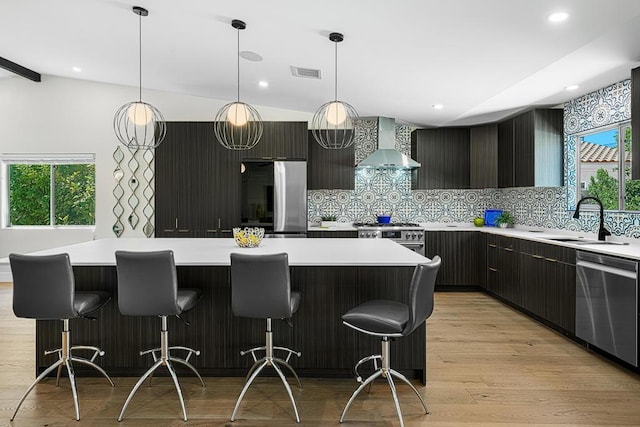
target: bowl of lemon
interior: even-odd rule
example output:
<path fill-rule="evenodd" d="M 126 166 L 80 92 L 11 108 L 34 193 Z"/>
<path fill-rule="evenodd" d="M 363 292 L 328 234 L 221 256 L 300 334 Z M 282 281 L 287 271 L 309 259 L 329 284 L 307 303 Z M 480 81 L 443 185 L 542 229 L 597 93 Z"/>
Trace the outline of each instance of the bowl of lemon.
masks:
<path fill-rule="evenodd" d="M 245 227 L 243 228 L 237 227 L 233 229 L 233 236 L 236 243 L 239 247 L 249 248 L 258 247 L 263 239 L 265 231 L 264 228 L 256 227 Z"/>

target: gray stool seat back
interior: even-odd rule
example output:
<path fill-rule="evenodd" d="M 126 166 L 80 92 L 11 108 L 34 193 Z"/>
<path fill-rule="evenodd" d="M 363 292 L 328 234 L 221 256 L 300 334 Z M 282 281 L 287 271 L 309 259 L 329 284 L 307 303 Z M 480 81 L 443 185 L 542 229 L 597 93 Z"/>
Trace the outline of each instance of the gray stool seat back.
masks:
<path fill-rule="evenodd" d="M 199 298 L 199 292 L 195 290 L 178 290 L 178 282 L 173 253 L 171 250 L 144 252 L 120 251 L 115 252 L 118 278 L 118 305 L 122 315 L 142 316 L 165 315 L 178 315 L 194 306 Z"/>
<path fill-rule="evenodd" d="M 75 291 L 75 280 L 68 253 L 39 256 L 13 254 L 9 256 L 14 284 L 13 301 L 13 310 L 17 317 L 45 320 L 59 320 L 87 316 L 97 311 L 110 300 L 112 294 L 102 291 Z"/>
<path fill-rule="evenodd" d="M 71 346 L 70 339 L 69 319 L 80 317 L 87 317 L 99 309 L 111 299 L 111 293 L 99 291 L 75 291 L 75 282 L 73 270 L 67 253 L 51 255 L 30 255 L 10 254 L 9 258 L 13 277 L 13 310 L 17 317 L 41 320 L 62 320 L 63 324 L 60 348 L 50 352 L 58 355 L 58 359 L 41 373 L 22 396 L 10 420 L 14 419 L 20 407 L 33 388 L 57 368 L 57 386 L 64 366 L 67 370 L 72 392 L 76 417 L 76 421 L 80 419 L 74 367 L 75 363 L 86 365 L 95 369 L 109 381 L 110 385 L 114 385 L 110 378 L 103 369 L 94 362 L 95 358 L 105 354 L 100 348 L 86 345 L 80 346 Z M 93 356 L 88 358 L 75 355 L 76 351 L 93 351 Z"/>
<path fill-rule="evenodd" d="M 266 318 L 285 319 L 290 318 L 297 310 L 300 304 L 300 293 L 290 291 L 290 275 L 288 261 L 288 255 L 284 253 L 261 255 L 248 255 L 236 253 L 231 253 L 232 311 L 235 316 L 266 319 Z"/>

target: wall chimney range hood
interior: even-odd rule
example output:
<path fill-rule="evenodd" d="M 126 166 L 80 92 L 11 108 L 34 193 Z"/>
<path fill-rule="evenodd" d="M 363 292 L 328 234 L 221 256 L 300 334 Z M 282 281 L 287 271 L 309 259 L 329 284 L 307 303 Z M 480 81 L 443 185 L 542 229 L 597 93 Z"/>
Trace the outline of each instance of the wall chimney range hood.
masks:
<path fill-rule="evenodd" d="M 395 149 L 395 120 L 392 118 L 378 117 L 378 149 L 355 166 L 359 168 L 384 169 L 414 169 L 420 167 L 420 163 L 416 162 L 408 156 Z"/>

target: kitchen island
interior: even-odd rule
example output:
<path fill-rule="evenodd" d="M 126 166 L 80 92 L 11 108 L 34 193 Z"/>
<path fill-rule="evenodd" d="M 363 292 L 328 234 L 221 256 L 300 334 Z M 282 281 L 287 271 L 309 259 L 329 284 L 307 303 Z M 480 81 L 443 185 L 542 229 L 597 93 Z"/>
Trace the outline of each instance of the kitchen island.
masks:
<path fill-rule="evenodd" d="M 103 290 L 112 292 L 115 296 L 97 315 L 97 321 L 71 320 L 72 343 L 100 346 L 107 353 L 98 362 L 112 376 L 138 376 L 150 365 L 149 356 L 139 356 L 139 350 L 158 346 L 160 321 L 153 317 L 133 317 L 120 315 L 116 298 L 117 280 L 114 255 L 116 250 L 145 251 L 171 249 L 174 253 L 180 287 L 200 289 L 204 297 L 197 306 L 184 315 L 190 326 L 177 319 L 169 319 L 170 344 L 192 347 L 202 352 L 191 360 L 203 376 L 244 376 L 252 363 L 251 357 L 240 357 L 240 351 L 263 343 L 265 322 L 259 319 L 236 318 L 230 309 L 229 254 L 233 252 L 256 254 L 288 252 L 291 269 L 292 289 L 302 292 L 301 307 L 292 319 L 293 327 L 284 322 L 274 321 L 274 344 L 294 348 L 303 354 L 290 362 L 301 377 L 347 377 L 352 375 L 352 367 L 361 357 L 380 352 L 378 339 L 354 331 L 342 325 L 341 315 L 354 306 L 371 299 L 391 299 L 407 302 L 407 294 L 414 267 L 428 259 L 387 239 L 264 239 L 259 248 L 238 248 L 233 239 L 104 239 L 40 251 L 33 254 L 69 253 L 74 270 L 77 290 Z M 426 381 L 426 331 L 424 324 L 409 337 L 399 339 L 393 346 L 394 367 L 409 377 Z M 42 372 L 55 356 L 44 356 L 43 352 L 59 345 L 62 321 L 36 321 L 36 373 Z M 88 375 L 95 374 L 78 366 L 77 370 Z"/>

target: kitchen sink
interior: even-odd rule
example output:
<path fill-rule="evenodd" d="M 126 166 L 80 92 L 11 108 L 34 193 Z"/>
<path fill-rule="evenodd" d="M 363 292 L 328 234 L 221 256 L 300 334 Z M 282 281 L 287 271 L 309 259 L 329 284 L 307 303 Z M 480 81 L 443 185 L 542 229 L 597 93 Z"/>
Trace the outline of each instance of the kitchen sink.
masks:
<path fill-rule="evenodd" d="M 586 240 L 582 238 L 572 237 L 552 237 L 547 239 L 549 240 L 563 242 L 588 243 L 592 243 L 597 241 L 591 240 Z"/>
<path fill-rule="evenodd" d="M 601 241 L 595 240 L 586 239 L 577 237 L 551 237 L 546 240 L 562 242 L 573 243 L 579 245 L 628 245 L 628 243 L 624 242 Z"/>

